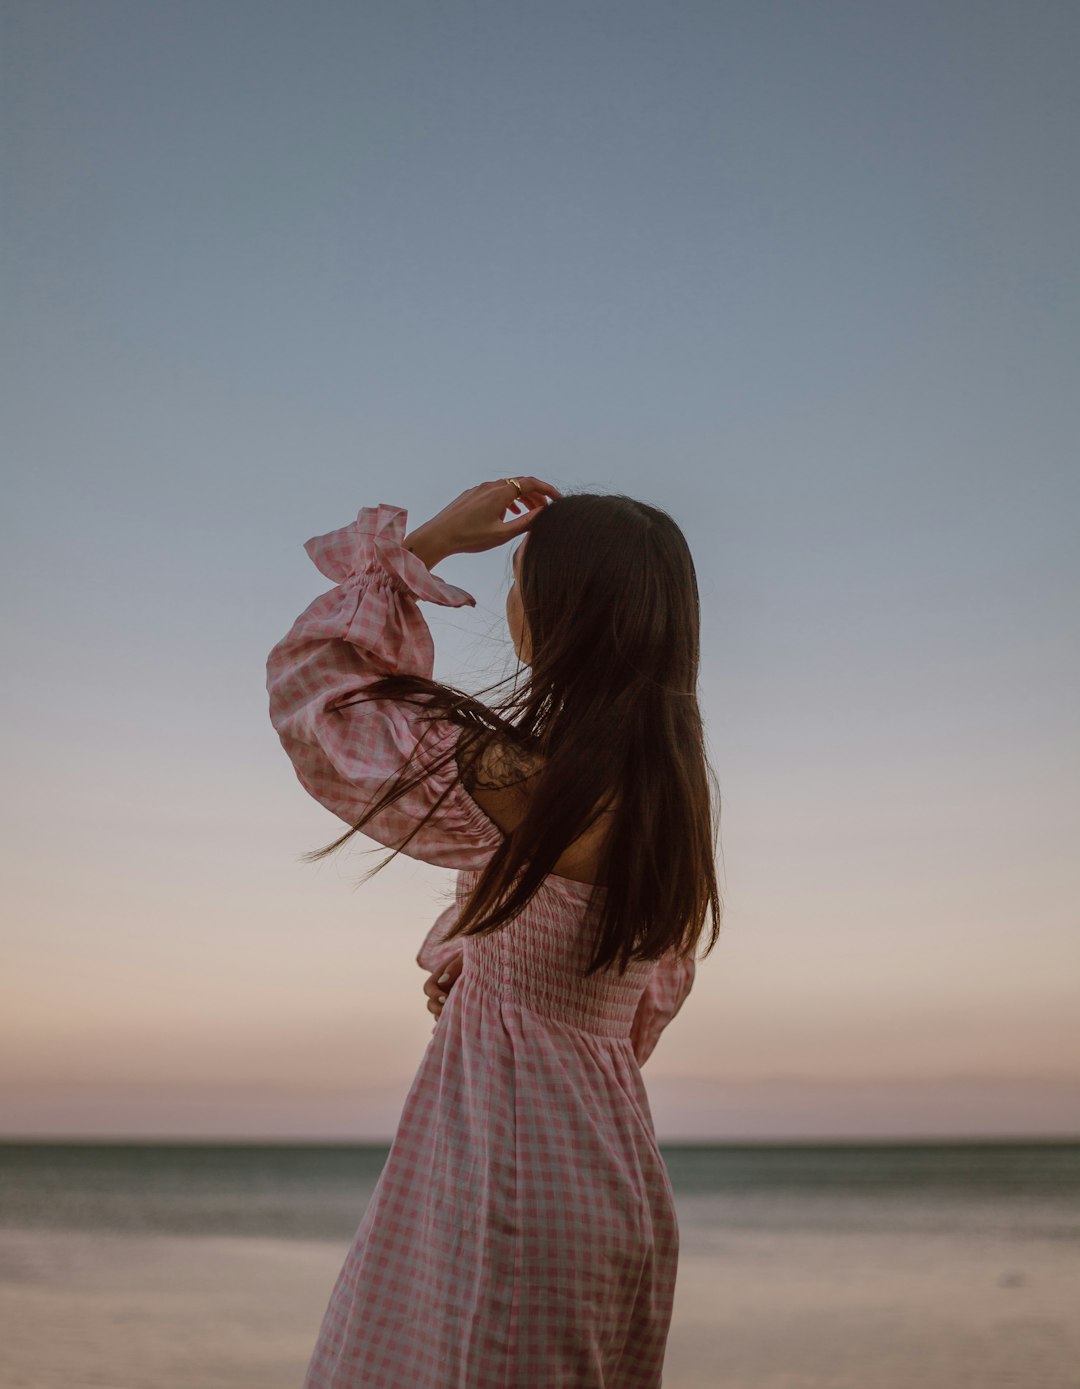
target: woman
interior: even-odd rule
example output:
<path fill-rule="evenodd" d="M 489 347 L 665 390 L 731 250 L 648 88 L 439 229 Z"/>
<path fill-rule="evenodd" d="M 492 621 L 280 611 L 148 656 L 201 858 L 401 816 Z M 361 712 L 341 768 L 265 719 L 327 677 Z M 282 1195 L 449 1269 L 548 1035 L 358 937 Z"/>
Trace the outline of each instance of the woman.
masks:
<path fill-rule="evenodd" d="M 355 523 L 305 542 L 309 557 L 336 586 L 312 602 L 267 659 L 270 718 L 303 786 L 351 829 L 311 859 L 333 852 L 358 830 L 398 853 L 457 870 L 455 903 L 435 921 L 417 956 L 436 1026 L 403 1108 L 395 1140 L 331 1294 L 303 1389 L 656 1389 L 660 1384 L 679 1254 L 676 1209 L 639 1069 L 690 990 L 706 914 L 712 912 L 711 951 L 721 919 L 713 856 L 718 805 L 697 698 L 699 615 L 695 573 L 685 539 L 667 513 L 622 496 L 566 494 L 531 476 L 480 483 L 407 535 L 405 510 L 386 504 L 361 509 Z M 486 703 L 432 679 L 434 647 L 418 599 L 456 608 L 476 600 L 430 571 L 453 553 L 490 550 L 518 537 L 506 619 L 526 677 L 508 698 Z"/>

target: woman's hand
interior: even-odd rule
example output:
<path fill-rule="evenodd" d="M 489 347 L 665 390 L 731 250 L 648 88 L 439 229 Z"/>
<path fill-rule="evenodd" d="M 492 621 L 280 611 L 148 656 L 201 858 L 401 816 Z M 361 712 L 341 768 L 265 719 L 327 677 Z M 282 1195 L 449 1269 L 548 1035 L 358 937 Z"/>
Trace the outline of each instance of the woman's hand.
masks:
<path fill-rule="evenodd" d="M 458 953 L 441 969 L 429 975 L 423 986 L 425 993 L 428 997 L 427 1009 L 438 1019 L 441 1015 L 444 1004 L 450 990 L 461 973 L 463 966 L 463 953 Z"/>
<path fill-rule="evenodd" d="M 561 495 L 553 486 L 534 477 L 522 477 L 520 498 L 512 483 L 500 480 L 481 483 L 463 492 L 433 517 L 405 537 L 404 544 L 430 568 L 451 554 L 485 551 L 505 543 L 526 531 L 535 517 L 549 502 Z M 510 521 L 504 521 L 503 516 L 508 510 L 516 512 Z M 519 507 L 526 509 L 518 514 Z"/>

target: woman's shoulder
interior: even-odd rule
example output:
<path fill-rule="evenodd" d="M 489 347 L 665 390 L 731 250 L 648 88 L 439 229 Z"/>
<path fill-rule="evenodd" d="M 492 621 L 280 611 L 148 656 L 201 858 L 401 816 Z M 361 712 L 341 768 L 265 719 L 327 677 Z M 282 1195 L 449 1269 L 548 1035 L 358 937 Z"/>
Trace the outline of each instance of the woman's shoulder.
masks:
<path fill-rule="evenodd" d="M 486 731 L 458 741 L 457 766 L 462 785 L 474 801 L 505 834 L 509 834 L 524 817 L 527 809 L 530 782 L 542 766 L 540 759 L 510 738 L 493 731 Z"/>
<path fill-rule="evenodd" d="M 492 730 L 470 740 L 471 745 L 459 751 L 458 763 L 463 785 L 473 799 L 504 834 L 511 834 L 527 813 L 529 796 L 536 776 L 544 767 L 542 754 Z M 595 881 L 599 866 L 600 850 L 609 828 L 611 808 L 599 812 L 597 820 L 575 841 L 569 845 L 557 861 L 553 871 L 560 875 L 588 882 Z"/>
<path fill-rule="evenodd" d="M 543 763 L 541 757 L 507 736 L 492 730 L 487 730 L 468 739 L 459 741 L 457 757 L 458 767 L 462 782 L 471 793 L 478 791 L 504 792 L 524 789 L 526 783 L 541 770 Z"/>

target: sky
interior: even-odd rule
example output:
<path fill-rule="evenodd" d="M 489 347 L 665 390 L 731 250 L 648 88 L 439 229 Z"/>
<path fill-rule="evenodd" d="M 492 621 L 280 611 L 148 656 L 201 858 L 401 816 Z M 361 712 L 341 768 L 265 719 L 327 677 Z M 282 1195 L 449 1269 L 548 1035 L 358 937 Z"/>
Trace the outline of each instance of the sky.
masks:
<path fill-rule="evenodd" d="M 659 1140 L 1080 1136 L 1080 737 L 1078 383 L 1080 352 L 1077 7 L 1062 3 L 566 3 L 146 3 L 8 0 L 2 41 L 6 476 L 3 524 L 3 996 L 0 1000 L 0 1137 L 390 1139 L 432 1028 L 414 952 L 452 889 L 452 873 L 401 858 L 358 888 L 380 851 L 368 839 L 315 866 L 299 861 L 345 828 L 298 784 L 268 719 L 264 660 L 301 610 L 328 586 L 302 545 L 382 501 L 407 508 L 411 528 L 480 480 L 527 473 L 567 491 L 622 492 L 666 509 L 690 542 L 703 602 L 700 698 L 720 794 L 721 937 L 644 1070 Z M 437 572 L 476 596 L 475 609 L 422 608 L 436 638 L 436 674 L 477 689 L 513 668 L 503 611 L 509 548 L 446 559 Z"/>

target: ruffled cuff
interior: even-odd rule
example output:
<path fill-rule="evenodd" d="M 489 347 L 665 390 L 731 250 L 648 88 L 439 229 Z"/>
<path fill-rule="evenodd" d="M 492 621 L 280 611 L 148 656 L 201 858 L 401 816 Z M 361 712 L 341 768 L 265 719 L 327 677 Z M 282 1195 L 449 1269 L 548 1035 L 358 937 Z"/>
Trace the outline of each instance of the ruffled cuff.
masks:
<path fill-rule="evenodd" d="M 396 591 L 408 593 L 415 598 L 453 607 L 475 605 L 476 600 L 471 594 L 433 574 L 419 558 L 404 546 L 407 509 L 391 504 L 380 504 L 375 507 L 362 507 L 355 521 L 344 527 L 307 540 L 303 548 L 324 575 L 340 585 L 363 574 L 373 574 Z"/>
<path fill-rule="evenodd" d="M 449 930 L 459 915 L 457 905 L 452 905 L 441 913 L 426 935 L 416 955 L 416 963 L 428 973 L 440 972 L 462 954 L 464 949 L 464 938 L 458 937 L 448 942 L 444 938 L 444 932 Z"/>

